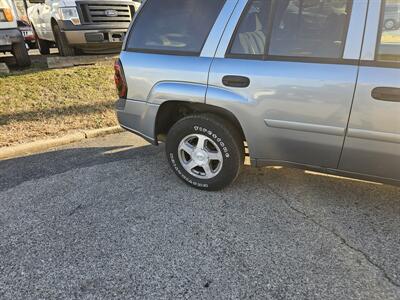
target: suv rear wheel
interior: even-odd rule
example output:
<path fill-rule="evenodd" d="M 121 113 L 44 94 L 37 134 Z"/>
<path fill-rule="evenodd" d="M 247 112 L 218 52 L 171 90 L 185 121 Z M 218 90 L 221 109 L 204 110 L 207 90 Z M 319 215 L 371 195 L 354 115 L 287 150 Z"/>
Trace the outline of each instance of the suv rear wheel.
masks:
<path fill-rule="evenodd" d="M 69 45 L 69 44 L 65 37 L 62 33 L 58 25 L 54 25 L 53 27 L 53 31 L 57 47 L 61 56 L 74 56 L 75 54 L 75 49 Z"/>
<path fill-rule="evenodd" d="M 19 42 L 21 43 L 16 43 L 12 45 L 12 52 L 16 60 L 16 62 L 19 67 L 26 67 L 30 66 L 31 62 L 27 49 L 24 42 Z"/>
<path fill-rule="evenodd" d="M 208 115 L 192 115 L 179 120 L 169 131 L 166 144 L 167 157 L 175 173 L 187 184 L 198 189 L 214 191 L 219 190 L 229 185 L 236 180 L 241 170 L 244 163 L 244 144 L 236 128 L 228 122 L 219 117 L 206 114 Z"/>

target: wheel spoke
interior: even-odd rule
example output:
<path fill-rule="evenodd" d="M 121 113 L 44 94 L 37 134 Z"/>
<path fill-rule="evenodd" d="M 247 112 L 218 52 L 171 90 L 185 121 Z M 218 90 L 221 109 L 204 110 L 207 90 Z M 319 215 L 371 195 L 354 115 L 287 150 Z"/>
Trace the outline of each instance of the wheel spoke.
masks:
<path fill-rule="evenodd" d="M 209 164 L 209 163 L 206 164 L 202 166 L 202 167 L 204 171 L 207 178 L 211 178 L 213 177 L 213 173 Z"/>
<path fill-rule="evenodd" d="M 205 149 L 205 145 L 207 140 L 207 137 L 203 135 L 198 135 L 198 141 L 196 147 L 196 148 L 201 149 L 205 150 L 203 149 Z"/>
<path fill-rule="evenodd" d="M 194 168 L 198 166 L 198 164 L 193 160 L 189 161 L 185 166 L 188 170 L 192 170 Z"/>
<path fill-rule="evenodd" d="M 187 154 L 192 155 L 193 151 L 194 151 L 194 147 L 189 144 L 190 143 L 184 142 L 180 147 L 180 149 L 186 152 Z"/>
<path fill-rule="evenodd" d="M 222 154 L 219 152 L 207 152 L 208 156 L 211 161 L 222 161 L 223 159 Z"/>

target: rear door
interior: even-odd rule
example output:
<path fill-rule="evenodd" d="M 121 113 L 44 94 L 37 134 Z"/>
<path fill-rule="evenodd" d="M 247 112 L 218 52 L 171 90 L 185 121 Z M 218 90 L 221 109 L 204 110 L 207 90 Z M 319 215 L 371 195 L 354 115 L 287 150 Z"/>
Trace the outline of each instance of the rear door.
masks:
<path fill-rule="evenodd" d="M 341 170 L 391 179 L 400 180 L 400 27 L 387 29 L 387 15 L 386 10 L 391 9 L 395 5 L 400 9 L 400 1 L 387 0 L 387 1 L 374 0 L 370 1 L 370 5 L 359 76 L 346 140 L 340 165 Z M 381 6 L 382 10 L 379 15 Z"/>
<path fill-rule="evenodd" d="M 337 168 L 343 144 L 356 82 L 360 54 L 367 7 L 367 0 L 311 1 L 282 0 L 253 0 L 240 1 L 223 36 L 215 59 L 211 67 L 207 103 L 225 107 L 234 113 L 244 129 L 253 163 L 262 164 L 288 161 L 304 165 L 314 165 L 329 168 Z"/>

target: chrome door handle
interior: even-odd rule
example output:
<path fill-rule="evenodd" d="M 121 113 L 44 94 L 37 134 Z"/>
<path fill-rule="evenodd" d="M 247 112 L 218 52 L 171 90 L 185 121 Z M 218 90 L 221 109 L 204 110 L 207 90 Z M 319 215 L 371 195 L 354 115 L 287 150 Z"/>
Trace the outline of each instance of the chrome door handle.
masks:
<path fill-rule="evenodd" d="M 378 87 L 373 89 L 371 94 L 374 99 L 376 100 L 392 102 L 400 102 L 400 88 L 384 87 Z"/>

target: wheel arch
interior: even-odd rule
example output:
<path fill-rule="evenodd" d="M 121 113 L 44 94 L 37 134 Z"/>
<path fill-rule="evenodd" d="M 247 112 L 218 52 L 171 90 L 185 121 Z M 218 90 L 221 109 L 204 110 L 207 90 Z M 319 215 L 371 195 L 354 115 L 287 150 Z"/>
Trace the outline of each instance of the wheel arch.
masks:
<path fill-rule="evenodd" d="M 172 126 L 178 121 L 186 116 L 194 114 L 214 114 L 230 122 L 238 131 L 243 141 L 246 141 L 246 137 L 242 125 L 235 115 L 230 111 L 221 107 L 203 103 L 187 101 L 183 101 L 169 100 L 171 101 L 166 101 L 161 104 L 158 110 L 155 123 L 155 137 L 161 141 L 165 141 L 167 135 Z"/>
<path fill-rule="evenodd" d="M 59 24 L 57 20 L 54 16 L 52 16 L 50 21 L 51 27 L 51 34 L 52 32 L 54 42 L 56 41 L 55 38 L 55 34 L 54 30 L 55 26 L 59 26 Z"/>
<path fill-rule="evenodd" d="M 58 25 L 58 23 L 56 19 L 54 18 L 56 17 L 51 17 L 51 18 L 50 22 L 51 26 L 52 29 L 54 34 L 54 26 Z"/>

